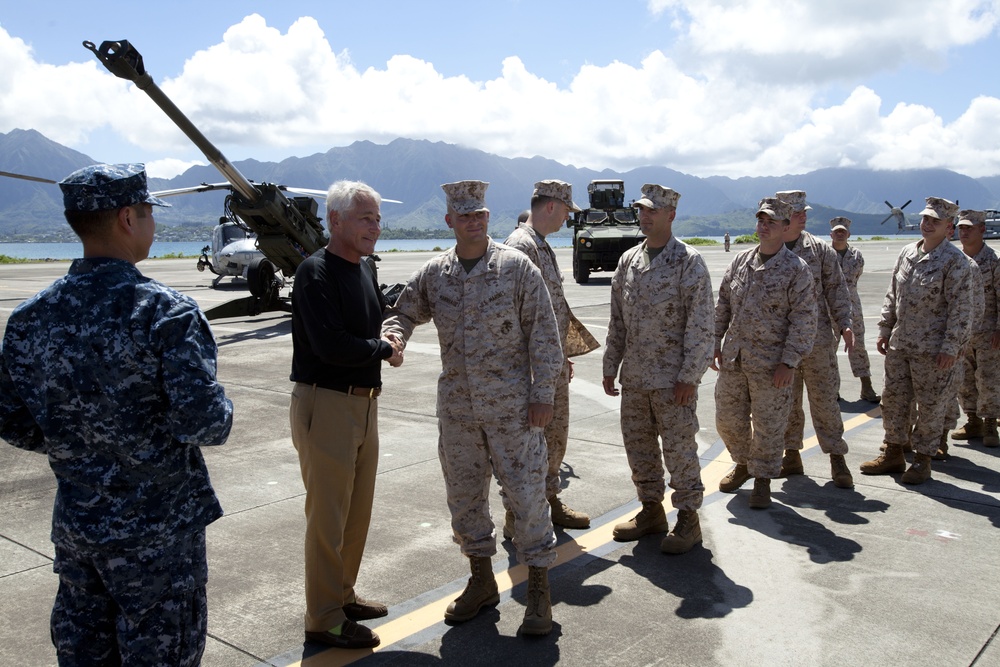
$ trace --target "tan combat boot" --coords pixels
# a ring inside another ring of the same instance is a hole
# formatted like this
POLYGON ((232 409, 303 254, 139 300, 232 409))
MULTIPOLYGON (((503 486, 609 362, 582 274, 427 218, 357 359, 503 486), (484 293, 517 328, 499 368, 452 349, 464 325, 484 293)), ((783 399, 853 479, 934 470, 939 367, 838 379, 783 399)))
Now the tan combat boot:
POLYGON ((979 438, 983 437, 983 420, 974 412, 967 412, 967 421, 965 425, 951 434, 952 439, 957 440, 968 440, 972 438, 979 438))
POLYGON ((648 501, 643 503, 643 507, 638 514, 629 521, 616 525, 613 530, 613 539, 617 541, 634 541, 647 534, 667 532, 669 528, 662 502, 648 501))
POLYGON ((737 464, 734 469, 721 480, 719 484, 719 490, 726 493, 735 493, 744 483, 750 479, 750 475, 746 464, 737 464))
POLYGON ((785 449, 780 471, 778 476, 784 478, 795 475, 800 475, 804 473, 804 469, 799 450, 793 449, 785 449))
POLYGON ((877 404, 880 403, 881 398, 875 391, 872 385, 871 379, 869 376, 860 378, 862 387, 860 395, 861 400, 877 404))
POLYGON ((563 503, 556 495, 548 499, 551 510, 551 520, 554 525, 566 528, 582 529, 590 527, 590 517, 585 513, 573 510, 563 503))
POLYGON ((948 437, 949 433, 946 429, 942 434, 937 451, 931 458, 934 460, 946 460, 948 457, 949 444, 948 446, 948 437))
POLYGON ((506 510, 504 524, 502 530, 502 535, 505 540, 511 540, 513 539, 515 523, 515 516, 512 510, 506 510))
POLYGON ((906 469, 906 461, 903 454, 903 450, 901 446, 897 445, 886 444, 885 449, 876 459, 862 463, 860 467, 861 474, 874 475, 881 475, 902 472, 906 469))
POLYGON ((839 488, 845 488, 849 489, 854 487, 853 478, 846 463, 844 455, 830 454, 831 466, 831 474, 834 484, 839 488))
POLYGON ((748 501, 749 507, 753 509, 765 509, 771 506, 770 489, 770 479, 760 478, 755 478, 754 483, 754 487, 748 501))
POLYGON ((915 453, 913 463, 905 473, 901 476, 901 482, 912 485, 921 484, 931 478, 931 457, 925 454, 915 453))
POLYGON ((690 551, 694 545, 702 542, 702 536, 698 514, 693 510, 679 510, 674 528, 661 542, 660 548, 662 553, 675 554, 681 554, 690 551))
POLYGON ((499 600, 498 588, 492 568, 491 557, 470 557, 471 576, 463 593, 448 606, 444 615, 446 621, 457 623, 468 621, 475 617, 483 607, 497 604, 499 600))
POLYGON ((546 635, 550 633, 552 628, 552 615, 548 574, 548 568, 529 566, 527 597, 527 603, 523 621, 520 627, 520 632, 525 635, 546 635))
POLYGON ((993 418, 986 418, 984 421, 983 446, 991 448, 1000 447, 1000 436, 998 436, 998 430, 997 419, 993 418))

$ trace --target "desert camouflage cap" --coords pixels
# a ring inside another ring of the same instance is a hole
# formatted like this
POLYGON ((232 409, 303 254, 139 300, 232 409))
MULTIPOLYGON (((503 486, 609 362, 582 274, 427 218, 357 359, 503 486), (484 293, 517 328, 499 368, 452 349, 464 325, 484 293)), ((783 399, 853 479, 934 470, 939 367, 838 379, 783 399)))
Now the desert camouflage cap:
POLYGON ((65 211, 92 211, 113 210, 142 203, 160 206, 171 205, 149 194, 143 163, 133 163, 131 164, 96 164, 77 170, 58 183, 63 193, 65 211))
POLYGON ((959 209, 958 205, 946 199, 935 197, 926 197, 926 208, 918 215, 927 216, 941 220, 955 217, 959 209))
POLYGON ((968 209, 960 211, 958 215, 958 221, 956 226, 966 226, 985 225, 986 216, 986 212, 981 210, 971 210, 968 209))
POLYGON ((809 211, 812 207, 806 204, 806 191, 792 190, 794 191, 786 191, 776 192, 775 197, 790 205, 793 212, 809 211))
POLYGON ((641 189, 643 197, 633 203, 633 207, 639 207, 640 206, 655 209, 667 208, 676 209, 680 194, 670 188, 655 184, 644 184, 641 189))
POLYGON ((831 231, 834 231, 838 229, 843 229, 850 232, 850 228, 852 221, 848 218, 842 216, 838 216, 830 220, 831 231))
POLYGON ((572 186, 564 181, 553 179, 548 179, 537 182, 532 196, 544 196, 556 199, 564 203, 569 207, 571 211, 578 212, 582 210, 572 201, 572 186))
POLYGON ((489 210, 485 204, 485 192, 490 183, 476 180, 468 180, 445 184, 441 186, 447 197, 448 208, 459 214, 464 214, 489 210))
POLYGON ((789 220, 792 213, 792 207, 787 203, 776 197, 768 197, 760 200, 758 210, 755 216, 760 217, 763 213, 776 220, 789 220))

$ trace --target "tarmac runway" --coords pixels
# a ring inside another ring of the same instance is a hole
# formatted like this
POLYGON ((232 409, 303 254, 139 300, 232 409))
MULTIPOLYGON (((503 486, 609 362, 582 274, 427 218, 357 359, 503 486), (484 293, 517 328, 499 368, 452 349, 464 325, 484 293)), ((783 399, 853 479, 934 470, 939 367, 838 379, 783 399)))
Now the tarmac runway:
MULTIPOLYGON (((434 326, 418 327, 399 370, 384 366, 380 414, 380 464, 372 524, 357 591, 391 606, 389 616, 371 624, 383 639, 375 652, 327 650, 303 642, 303 576, 304 490, 288 427, 291 349, 290 318, 282 313, 212 323, 219 346, 219 376, 235 406, 235 424, 227 445, 204 449, 209 469, 226 515, 209 527, 209 634, 205 666, 361 665, 855 665, 1000 666, 1000 450, 953 443, 951 459, 933 464, 933 480, 917 487, 902 486, 897 476, 865 477, 857 466, 877 455, 883 434, 879 407, 859 400, 860 386, 841 351, 841 395, 855 489, 836 489, 807 422, 804 475, 774 482, 770 510, 748 510, 749 485, 735 495, 718 493, 718 481, 733 465, 715 430, 714 371, 707 371, 699 391, 699 448, 707 494, 701 516, 705 542, 686 555, 661 555, 659 534, 626 544, 611 540, 612 526, 639 509, 622 445, 617 400, 601 389, 601 350, 577 359, 571 390, 570 444, 563 470, 564 501, 593 517, 591 529, 558 531, 560 560, 550 573, 555 628, 547 638, 524 638, 516 634, 523 614, 526 570, 516 564, 510 542, 500 542, 494 562, 502 595, 500 604, 461 626, 445 626, 441 612, 465 585, 469 566, 453 542, 436 448, 435 390, 440 364, 434 326)), ((0 445, 0 665, 54 665, 47 622, 57 584, 49 532, 55 482, 45 457, 0 445)), ((882 384, 882 362, 873 345, 881 304, 897 252, 911 237, 859 244, 868 264, 860 285, 875 387, 882 384)), ((193 260, 149 260, 138 265, 144 273, 195 297, 204 309, 245 293, 237 286, 210 289, 211 275, 196 272, 193 260)), ((569 302, 578 318, 604 343, 609 312, 610 274, 595 274, 585 287, 572 282, 569 249, 559 249, 569 302)), ((65 272, 68 262, 0 266, 0 319, 4 324, 13 307, 65 272)), ((381 282, 402 282, 434 253, 385 253, 379 265, 381 282)), ((702 248, 716 289, 733 255, 719 247, 702 248)), ((503 511, 494 487, 493 517, 502 523, 503 511)))

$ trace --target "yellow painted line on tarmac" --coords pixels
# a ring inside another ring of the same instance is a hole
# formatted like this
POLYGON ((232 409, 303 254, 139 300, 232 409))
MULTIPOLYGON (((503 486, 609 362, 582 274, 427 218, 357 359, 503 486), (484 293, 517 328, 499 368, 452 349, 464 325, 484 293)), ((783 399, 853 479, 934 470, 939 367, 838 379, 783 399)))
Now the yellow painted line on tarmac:
MULTIPOLYGON (((332 648, 294 663, 289 666, 316 667, 338 667, 350 664, 380 650, 385 649, 442 621, 445 610, 454 597, 453 593, 379 626, 376 630, 381 640, 380 646, 372 649, 345 650, 332 648)), ((556 548, 557 559, 552 567, 561 565, 613 542, 613 525, 631 517, 637 510, 632 509, 595 528, 588 530, 556 548)), ((706 489, 706 495, 718 488, 718 482, 733 468, 727 452, 724 448, 718 456, 702 468, 702 479, 706 489)), ((497 585, 500 593, 504 593, 527 580, 528 568, 520 563, 504 571, 496 573, 497 585)), ((880 408, 876 407, 869 412, 860 414, 844 422, 845 433, 869 422, 880 415, 880 408)), ((804 441, 804 452, 818 445, 817 437, 813 436, 804 441)), ((663 504, 667 514, 673 509, 668 495, 663 504)))

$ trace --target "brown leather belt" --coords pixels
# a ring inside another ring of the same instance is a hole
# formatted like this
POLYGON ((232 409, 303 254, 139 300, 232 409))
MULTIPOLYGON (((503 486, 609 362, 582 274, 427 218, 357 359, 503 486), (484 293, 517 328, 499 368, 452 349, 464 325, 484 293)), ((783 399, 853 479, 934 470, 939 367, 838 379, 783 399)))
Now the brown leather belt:
POLYGON ((370 399, 377 398, 381 393, 381 388, 360 387, 352 386, 348 386, 345 393, 351 394, 351 395, 367 397, 370 399))

